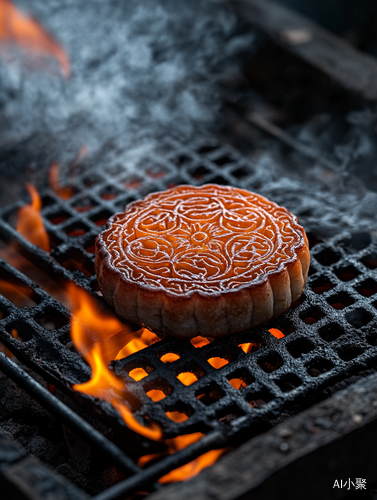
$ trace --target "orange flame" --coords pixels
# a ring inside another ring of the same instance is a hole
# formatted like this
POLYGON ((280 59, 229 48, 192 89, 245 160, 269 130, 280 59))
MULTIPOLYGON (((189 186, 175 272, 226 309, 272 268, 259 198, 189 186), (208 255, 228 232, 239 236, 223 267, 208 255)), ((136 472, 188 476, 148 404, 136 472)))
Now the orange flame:
MULTIPOLYGON (((61 186, 60 181, 60 167, 58 162, 54 161, 51 165, 49 171, 49 183, 51 188, 57 195, 63 199, 70 199, 74 194, 74 190, 73 186, 61 186)), ((69 167, 72 175, 72 170, 83 160, 88 153, 88 146, 83 145, 79 150, 76 156, 70 163, 69 167)))
POLYGON ((69 284, 68 292, 73 302, 72 307, 73 316, 71 330, 72 339, 75 346, 90 365, 92 372, 91 379, 87 382, 72 386, 75 390, 101 399, 108 402, 118 411, 129 428, 150 439, 159 440, 162 436, 161 430, 153 421, 149 427, 144 426, 137 421, 130 410, 125 400, 126 396, 126 389, 125 382, 114 374, 108 366, 111 361, 117 358, 118 353, 136 338, 142 338, 145 329, 133 332, 114 317, 98 311, 97 305, 90 295, 73 284, 69 284))
POLYGON ((70 199, 73 195, 73 186, 61 186, 59 178, 60 170, 58 162, 53 162, 50 167, 49 172, 49 181, 51 189, 60 197, 65 200, 70 199))
POLYGON ((16 229, 27 241, 39 247, 46 252, 50 251, 49 237, 45 229, 41 213, 42 203, 38 191, 30 184, 25 184, 31 198, 31 205, 26 205, 20 208, 17 215, 17 222, 16 229))
POLYGON ((164 484, 181 481, 185 481, 190 479, 200 473, 203 469, 208 467, 214 464, 218 459, 227 449, 219 449, 217 450, 212 450, 200 456, 196 459, 170 472, 158 480, 159 483, 164 484))
POLYGON ((22 12, 13 5, 10 0, 0 0, 0 42, 13 42, 31 52, 40 56, 51 56, 55 58, 59 64, 63 75, 67 78, 70 76, 70 65, 68 57, 63 49, 44 29, 36 20, 22 12))
MULTIPOLYGON (((187 480, 195 476, 205 468, 214 464, 217 460, 228 448, 222 448, 224 449, 212 450, 202 455, 190 462, 170 472, 159 479, 159 483, 164 484, 187 480)), ((199 432, 186 435, 178 436, 174 438, 165 440, 165 444, 169 447, 167 453, 171 454, 188 446, 200 440, 205 435, 199 432)), ((142 456, 138 461, 138 466, 143 467, 146 465, 152 460, 167 455, 162 453, 142 456)))

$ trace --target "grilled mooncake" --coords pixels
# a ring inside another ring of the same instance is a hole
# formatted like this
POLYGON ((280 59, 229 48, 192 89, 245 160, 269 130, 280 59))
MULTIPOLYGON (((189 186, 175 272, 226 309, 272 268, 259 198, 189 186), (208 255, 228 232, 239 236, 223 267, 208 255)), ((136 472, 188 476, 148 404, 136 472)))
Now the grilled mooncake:
POLYGON ((182 185, 165 191, 148 195, 145 199, 128 204, 124 212, 115 214, 109 219, 106 229, 96 238, 96 274, 104 297, 120 317, 159 332, 181 337, 209 336, 218 337, 240 332, 261 324, 283 313, 302 294, 307 277, 310 259, 307 237, 297 218, 286 209, 257 194, 242 189, 215 185, 197 187, 182 185))

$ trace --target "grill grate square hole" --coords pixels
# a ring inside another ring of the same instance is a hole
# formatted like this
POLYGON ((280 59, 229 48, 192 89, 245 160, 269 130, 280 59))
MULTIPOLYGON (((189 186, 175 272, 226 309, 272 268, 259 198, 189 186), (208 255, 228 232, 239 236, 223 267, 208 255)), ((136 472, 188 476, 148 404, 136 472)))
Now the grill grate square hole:
POLYGON ((229 424, 236 419, 244 415, 244 413, 238 406, 234 405, 231 406, 226 408, 216 413, 217 418, 222 424, 227 425, 229 424))
POLYGON ((370 297, 377 293, 377 283, 374 279, 368 278, 359 285, 359 286, 355 287, 356 291, 361 295, 365 297, 370 297))
POLYGON ((179 379, 181 383, 186 386, 189 386, 198 381, 198 377, 193 373, 189 372, 182 372, 177 375, 178 381, 179 379))
POLYGON ((260 368, 267 373, 271 373, 275 371, 281 367, 283 363, 283 361, 280 355, 275 351, 270 351, 269 353, 265 355, 260 358, 259 359, 257 363, 260 368))
POLYGON ((350 281, 354 279, 360 275, 360 273, 355 266, 351 265, 347 265, 349 266, 345 266, 339 267, 340 268, 334 270, 334 272, 339 279, 344 282, 346 282, 350 281))
POLYGON ((86 252, 90 254, 95 254, 95 240, 92 238, 90 238, 90 239, 84 246, 86 252))
POLYGON ((176 406, 168 408, 165 412, 166 416, 171 420, 172 420, 177 423, 181 423, 186 421, 191 416, 195 413, 194 412, 193 408, 189 405, 181 402, 178 402, 176 406))
POLYGON ((105 225, 108 219, 112 214, 113 213, 107 210, 101 210, 100 212, 96 214, 89 218, 97 225, 97 226, 102 227, 105 225))
POLYGON ((330 266, 335 263, 339 261, 340 257, 339 253, 330 248, 326 248, 314 256, 317 261, 324 266, 330 266))
POLYGON ((72 224, 65 228, 64 229, 65 233, 70 237, 73 238, 80 237, 87 233, 90 229, 85 225, 82 223, 78 222, 73 224, 72 224))
POLYGON ((232 170, 232 175, 237 179, 242 179, 249 175, 251 172, 245 167, 240 167, 233 171, 232 170))
POLYGON ((18 321, 16 321, 6 326, 6 330, 13 338, 22 343, 28 342, 28 341, 32 340, 32 334, 30 326, 29 326, 25 323, 18 321))
POLYGON ((72 272, 78 271, 84 275, 85 277, 89 277, 95 274, 94 264, 90 261, 87 260, 82 257, 78 257, 77 259, 69 258, 64 260, 58 259, 61 260, 61 265, 66 269, 72 272))
POLYGON ((217 144, 209 145, 211 144, 205 144, 197 149, 197 152, 200 154, 207 154, 219 148, 219 145, 217 144))
POLYGON ((306 354, 312 351, 315 347, 313 343, 308 339, 303 337, 294 340, 287 344, 287 349, 291 355, 295 358, 299 358, 301 355, 306 354))
POLYGON ((361 262, 367 267, 372 270, 377 269, 377 252, 373 252, 369 254, 361 259, 361 262))
POLYGON ((207 168, 208 167, 202 166, 198 166, 190 172, 193 178, 198 180, 202 178, 206 175, 212 171, 207 168))
POLYGON ((309 325, 313 324, 319 321, 324 318, 324 314, 317 306, 313 306, 300 313, 299 318, 304 322, 309 325))
POLYGON ((371 345, 373 346, 377 346, 377 330, 374 330, 368 334, 366 338, 367 342, 371 345))
POLYGON ((338 324, 336 323, 330 323, 320 328, 318 332, 321 338, 327 342, 331 342, 335 340, 345 333, 344 329, 338 324))
POLYGON ((322 276, 313 281, 310 287, 314 293, 318 294, 322 294, 332 289, 335 286, 328 279, 322 276))
POLYGON ((144 390, 149 398, 154 402, 160 401, 173 392, 173 389, 167 381, 163 379, 158 379, 144 385, 144 390))
POLYGON ((309 244, 309 248, 311 249, 316 245, 323 242, 323 239, 314 233, 309 231, 310 232, 306 232, 309 244))
POLYGON ((287 319, 283 319, 285 320, 280 320, 278 324, 275 326, 277 326, 279 330, 281 330, 285 337, 291 334, 294 330, 294 326, 292 322, 287 319))
POLYGON ((328 302, 330 306, 337 310, 341 310, 351 305, 355 302, 354 300, 348 293, 344 292, 341 292, 337 294, 327 298, 327 302, 328 302))
POLYGON ((207 360, 207 361, 213 368, 218 369, 219 369, 228 364, 230 362, 226 359, 221 357, 212 357, 208 359, 207 360))
POLYGON ((367 325, 373 318, 373 315, 368 311, 362 308, 358 308, 346 314, 346 318, 349 323, 353 326, 358 329, 363 327, 367 325))
POLYGON ((89 211, 93 209, 95 205, 93 201, 89 198, 88 197, 84 197, 74 201, 74 203, 72 203, 72 207, 78 212, 80 213, 89 211))
POLYGON ((307 367, 307 373, 312 377, 317 377, 331 370, 334 366, 332 362, 330 360, 326 359, 322 359, 318 358, 310 362, 307 367))
POLYGON ((177 361, 179 358, 180 360, 180 355, 176 353, 172 352, 168 352, 168 353, 163 354, 160 358, 161 361, 166 364, 167 363, 171 363, 177 361))
POLYGON ((187 386, 191 385, 205 375, 204 371, 196 362, 191 362, 190 364, 176 371, 176 376, 181 383, 187 386))
POLYGON ((305 293, 304 293, 294 302, 293 302, 291 306, 293 309, 297 307, 303 303, 306 299, 305 293))
POLYGON ((217 384, 213 382, 208 386, 200 390, 195 393, 197 399, 203 403, 204 405, 209 406, 214 403, 216 402, 224 396, 224 392, 223 391, 217 384))
POLYGON ((4 307, 4 309, 0 309, 0 320, 5 319, 8 315, 9 314, 5 309, 4 307))
POLYGON ((178 167, 182 166, 188 163, 192 160, 192 158, 185 154, 182 154, 177 157, 177 158, 172 160, 178 167))
POLYGON ((223 155, 213 160, 212 161, 219 166, 223 166, 234 162, 234 160, 231 156, 227 155, 223 155))
POLYGON ((220 185, 228 185, 229 183, 225 178, 219 175, 211 179, 211 183, 217 184, 220 185))
POLYGON ((130 369, 129 376, 132 378, 136 381, 142 380, 144 378, 148 376, 148 375, 147 371, 143 368, 142 367, 138 367, 131 370, 130 369))
POLYGON ((252 334, 248 333, 248 334, 242 336, 238 338, 238 340, 237 344, 243 351, 243 352, 247 354, 255 352, 261 348, 264 344, 264 342, 262 338, 259 334, 252 334))
POLYGON ((359 346, 347 346, 336 350, 340 358, 345 361, 350 361, 358 356, 363 353, 365 349, 359 346))
POLYGON ((196 348, 199 348, 209 344, 210 342, 211 341, 207 338, 201 337, 202 336, 198 336, 196 337, 191 339, 190 341, 192 345, 196 348))
POLYGON ((234 388, 238 390, 249 385, 255 381, 255 379, 246 369, 242 368, 233 372, 227 376, 229 382, 232 386, 234 388))
POLYGON ((38 324, 42 326, 46 330, 52 330, 59 329, 69 324, 69 319, 60 312, 51 308, 47 308, 44 312, 37 314, 34 318, 38 324))
POLYGON ((88 187, 91 187, 95 185, 99 185, 103 183, 103 178, 100 176, 96 174, 91 174, 86 177, 83 180, 84 185, 88 187))
POLYGON ((107 186, 100 191, 99 195, 102 199, 107 200, 113 200, 119 196, 119 195, 123 192, 111 185, 109 186, 107 186))
POLYGON ((338 243, 340 247, 343 247, 346 252, 352 254, 357 252, 367 247, 371 242, 371 237, 369 233, 365 232, 359 232, 357 233, 353 233, 350 238, 346 238, 338 243))
POLYGON ((59 210, 61 211, 58 211, 48 215, 47 218, 52 224, 57 225, 58 225, 66 221, 70 218, 70 214, 67 212, 63 210, 59 210))
POLYGON ((257 410, 261 409, 269 402, 273 399, 273 396, 266 390, 261 390, 263 391, 254 392, 250 394, 247 395, 247 400, 252 408, 256 409, 257 410))
MULTIPOLYGON (((131 177, 127 177, 121 181, 123 185, 126 189, 134 190, 139 188, 142 185, 143 181, 141 177, 137 176, 129 176, 131 177)), ((120 193, 113 189, 105 199, 113 199, 120 193)), ((104 195, 100 197, 104 198, 104 195)))
POLYGON ((274 381, 282 391, 283 392, 289 392, 300 386, 302 382, 297 376, 297 375, 290 373, 274 381))

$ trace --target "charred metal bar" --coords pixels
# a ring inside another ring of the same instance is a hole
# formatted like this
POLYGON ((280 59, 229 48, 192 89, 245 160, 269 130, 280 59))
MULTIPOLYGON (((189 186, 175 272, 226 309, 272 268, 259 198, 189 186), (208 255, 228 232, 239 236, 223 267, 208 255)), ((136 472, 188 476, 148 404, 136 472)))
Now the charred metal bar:
POLYGON ((375 83, 377 79, 377 64, 376 59, 355 49, 344 40, 334 35, 303 16, 275 3, 263 0, 229 0, 229 2, 241 16, 245 18, 254 26, 260 29, 286 50, 298 56, 316 67, 339 83, 345 88, 362 96, 368 100, 377 101, 377 91, 375 83))
POLYGON ((126 495, 135 491, 141 487, 152 483, 170 471, 179 467, 191 461, 210 450, 217 448, 224 447, 227 443, 223 436, 219 432, 215 432, 206 436, 196 443, 166 458, 162 461, 117 484, 98 495, 93 498, 93 500, 117 500, 122 498, 126 495))
POLYGON ((87 442, 93 446, 100 449, 116 465, 125 472, 130 473, 137 473, 141 469, 130 459, 113 443, 106 438, 83 419, 39 384, 29 375, 8 358, 4 353, 0 351, 0 370, 27 392, 39 402, 44 408, 77 433, 87 442))

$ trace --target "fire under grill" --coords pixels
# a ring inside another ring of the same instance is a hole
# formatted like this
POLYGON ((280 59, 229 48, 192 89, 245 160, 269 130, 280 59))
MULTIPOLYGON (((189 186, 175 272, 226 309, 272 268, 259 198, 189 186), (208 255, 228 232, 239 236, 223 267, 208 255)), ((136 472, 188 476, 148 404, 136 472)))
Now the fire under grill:
MULTIPOLYGON (((200 431, 205 437, 187 447, 168 455, 162 443, 150 441, 130 430, 111 404, 73 390, 71 386, 87 381, 91 374, 90 368, 75 349, 70 336, 70 313, 65 306, 65 291, 69 283, 74 283, 91 294, 101 311, 109 311, 100 292, 94 270, 94 241, 109 217, 130 202, 180 184, 201 185, 210 183, 240 187, 268 196, 297 214, 304 226, 310 194, 308 177, 303 174, 303 195, 290 189, 292 178, 288 176, 276 187, 264 173, 269 166, 258 161, 257 149, 278 151, 282 162, 318 162, 323 168, 322 174, 336 181, 338 173, 328 152, 310 144, 309 116, 300 116, 300 107, 293 96, 288 114, 297 106, 300 125, 280 127, 274 123, 272 108, 279 108, 279 91, 283 94, 292 86, 289 74, 295 79, 294 89, 305 95, 301 78, 304 73, 315 89, 318 108, 325 89, 330 87, 342 103, 335 103, 336 112, 348 113, 375 96, 368 84, 364 87, 343 68, 336 72, 321 56, 322 49, 341 65, 343 52, 351 58, 355 67, 364 69, 372 81, 377 69, 313 25, 277 7, 265 8, 259 0, 244 2, 244 14, 258 30, 259 50, 255 54, 256 65, 267 74, 280 57, 289 68, 278 90, 272 85, 264 90, 263 78, 256 72, 255 85, 242 90, 243 97, 239 99, 239 89, 225 89, 227 128, 219 133, 185 142, 165 137, 153 152, 135 168, 127 169, 115 159, 106 164, 85 158, 75 161, 74 176, 69 182, 69 197, 49 188, 41 190, 43 220, 50 239, 51 252, 47 253, 25 240, 16 229, 17 212, 24 203, 19 201, 0 210, 0 240, 32 265, 20 271, 11 259, 0 259, 0 282, 6 282, 24 296, 21 302, 0 295, 0 341, 21 363, 13 362, 0 351, 0 370, 36 400, 54 417, 90 445, 96 457, 117 467, 118 475, 95 496, 95 500, 138 499, 164 487, 157 481, 164 475, 210 450, 235 447, 251 437, 262 448, 265 431, 292 432, 281 427, 295 418, 305 419, 302 412, 358 378, 373 373, 377 364, 377 246, 375 229, 360 217, 335 229, 331 237, 315 230, 312 222, 307 226, 311 253, 309 276, 304 294, 288 311, 265 325, 228 338, 183 340, 172 337, 163 337, 142 350, 111 363, 111 370, 126 383, 130 408, 139 422, 154 421, 161 427, 165 440, 200 431), (310 52, 293 37, 307 33, 311 29, 314 49, 310 52), (144 468, 137 463, 141 456, 160 454, 144 468), (308 142, 302 141, 294 126, 306 130, 308 142), (158 401, 151 398, 152 391, 159 391, 158 401), (244 145, 245 139, 250 142, 246 154, 244 145), (246 111, 251 102, 252 114, 246 111)), ((13 477, 25 456, 24 450, 0 435, 0 480, 5 476, 6 494, 11 495, 16 491, 22 499, 45 499, 49 488, 64 499, 86 499, 87 494, 57 476, 45 472, 31 459, 17 474, 25 478, 25 492, 13 477), (30 493, 25 493, 32 483, 40 485, 30 493), (38 489, 45 479, 48 487, 38 489)), ((335 416, 339 409, 330 397, 328 413, 335 416)), ((331 96, 324 96, 325 107, 332 102, 331 96)), ((280 451, 287 452, 286 444, 279 441, 280 451)), ((261 490, 261 498, 271 498, 261 490)), ((175 498, 186 498, 177 491, 175 498)))

